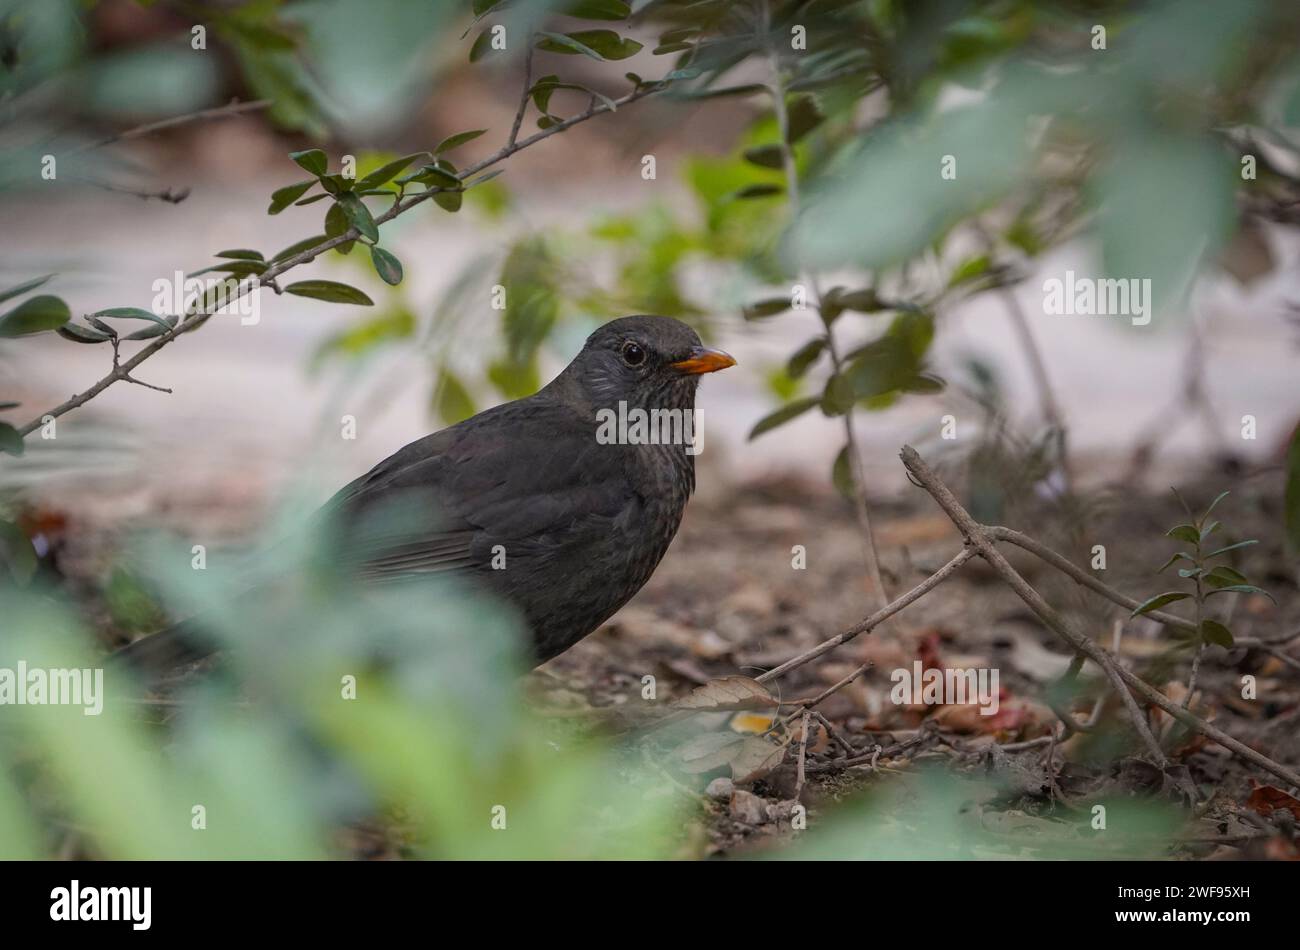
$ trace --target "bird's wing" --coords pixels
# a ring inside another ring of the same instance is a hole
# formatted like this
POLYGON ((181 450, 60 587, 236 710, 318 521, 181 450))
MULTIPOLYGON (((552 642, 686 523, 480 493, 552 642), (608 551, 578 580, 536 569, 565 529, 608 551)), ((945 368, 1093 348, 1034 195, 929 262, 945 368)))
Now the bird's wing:
POLYGON ((361 576, 371 579, 393 579, 442 571, 480 571, 489 567, 495 545, 502 545, 510 557, 544 556, 609 531, 614 522, 639 503, 624 476, 625 457, 618 446, 597 444, 593 428, 564 405, 540 398, 509 403, 407 446, 340 491, 326 507, 353 529, 364 524, 359 542, 344 542, 361 576))

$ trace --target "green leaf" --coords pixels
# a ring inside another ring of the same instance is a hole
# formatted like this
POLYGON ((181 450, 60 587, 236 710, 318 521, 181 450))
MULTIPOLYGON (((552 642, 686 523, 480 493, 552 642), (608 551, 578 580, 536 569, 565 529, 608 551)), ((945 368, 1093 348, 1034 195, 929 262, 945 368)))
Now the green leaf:
POLYGON ((802 378, 811 366, 815 363, 827 346, 827 339, 823 336, 818 336, 810 340, 799 348, 790 358, 787 364, 786 371, 789 377, 796 379, 802 378))
POLYGON ((1225 565, 1219 565, 1212 569, 1206 576, 1206 581, 1214 586, 1242 585, 1250 583, 1248 578, 1234 569, 1225 565))
POLYGON ((426 164, 416 172, 399 180, 403 182, 416 181, 432 187, 459 189, 462 184, 459 178, 445 168, 435 164, 426 164))
POLYGON ((0 423, 0 452, 16 456, 22 456, 24 451, 23 439, 15 427, 6 423, 0 423))
POLYGON ((854 406, 855 399, 853 383, 843 372, 832 375, 827 381, 820 401, 822 412, 828 416, 842 415, 854 406))
POLYGON ((339 174, 326 175, 319 179, 322 188, 330 195, 337 196, 354 191, 354 181, 339 174))
POLYGON ((781 194, 785 191, 782 185, 762 183, 742 187, 732 195, 732 199, 743 200, 770 197, 781 194))
POLYGON ((379 230, 369 210, 361 199, 353 194, 343 194, 337 200, 351 225, 356 228, 359 233, 373 243, 379 240, 379 230))
POLYGON ((324 221, 325 234, 327 238, 334 238, 344 235, 348 231, 350 226, 347 214, 341 203, 335 202, 328 208, 324 221))
POLYGON ((326 241, 329 236, 324 234, 320 234, 299 241, 280 251, 271 259, 272 263, 277 263, 295 256, 326 241))
POLYGON ((274 215, 279 213, 299 199, 303 194, 315 184, 316 180, 309 180, 289 185, 276 190, 272 193, 270 206, 268 208, 268 214, 274 215))
POLYGON ((1225 490, 1218 495, 1209 505, 1201 518, 1207 518, 1221 500, 1230 494, 1230 490, 1225 490))
POLYGON ((948 282, 949 288, 971 281, 988 272, 992 262, 988 255, 978 255, 965 261, 954 270, 948 282))
POLYGON ((791 97, 787 106, 788 116, 788 140, 791 145, 799 141, 822 122, 825 117, 816 98, 810 94, 791 97))
POLYGON ((55 274, 49 274, 8 288, 0 292, 0 303, 23 294, 42 285, 52 278, 55 274))
POLYGON ((168 316, 163 318, 160 325, 153 325, 131 333, 122 339, 133 341, 153 338, 161 335, 178 323, 178 316, 168 316))
POLYGON ((268 266, 265 261, 241 260, 233 260, 220 263, 194 271, 185 276, 192 278, 204 274, 215 272, 227 273, 238 276, 259 275, 264 272, 268 266))
POLYGON ((300 167, 319 178, 326 174, 328 166, 327 156, 323 151, 317 148, 303 150, 290 153, 289 157, 300 167))
POLYGON ((163 332, 170 328, 163 318, 148 310, 128 307, 129 308, 112 308, 96 312, 93 316, 101 318, 146 320, 153 322, 161 327, 163 332))
POLYGON ((1098 206, 1096 218, 1105 275, 1117 278, 1140 277, 1151 280, 1147 319, 1179 306, 1202 260, 1212 260, 1234 228, 1236 217, 1233 186, 1241 180, 1233 161, 1216 138, 1208 134, 1164 133, 1151 129, 1142 133, 1116 137, 1106 158, 1090 176, 1088 184, 1098 206))
POLYGON ((481 32, 472 45, 469 55, 469 63, 476 63, 492 50, 491 44, 492 38, 490 29, 486 29, 481 32))
POLYGON ((1255 538, 1243 541, 1239 542, 1221 548, 1205 556, 1207 560, 1214 557, 1219 556, 1228 552, 1259 543, 1255 538))
POLYGON ((40 295, 27 300, 0 317, 0 338, 9 338, 36 333, 57 328, 67 323, 70 318, 70 312, 67 305, 61 298, 50 295, 40 295))
MULTIPOLYGON (((13 578, 21 584, 26 584, 37 570, 38 559, 32 542, 17 524, 0 518, 0 562, 7 565, 13 578)), ((0 451, 21 456, 22 450, 21 437, 15 447, 12 438, 18 434, 9 426, 12 436, 5 432, 5 426, 0 423, 0 451)))
POLYGON ((866 288, 858 291, 840 292, 834 293, 834 303, 841 309, 851 310, 862 313, 870 313, 879 312, 888 308, 880 299, 875 290, 871 288, 866 288))
POLYGON ((1201 575, 1203 569, 1197 568, 1189 568, 1187 569, 1181 569, 1178 571, 1178 575, 1183 578, 1192 578, 1201 575))
POLYGON ((849 453, 851 448, 846 444, 836 456, 832 468, 832 485, 846 498, 852 500, 855 495, 855 489, 849 453))
POLYGON ((820 403, 820 397, 805 397, 786 404, 759 420, 750 431, 748 439, 752 440, 758 436, 800 416, 820 403))
POLYGON ((607 20, 622 20, 627 18, 631 12, 629 5, 621 0, 577 0, 562 11, 566 14, 577 18, 607 20))
POLYGON ((1178 591, 1169 591, 1157 595, 1144 602, 1132 611, 1130 617, 1136 617, 1171 603, 1190 598, 1191 594, 1178 591))
POLYGON ((377 246, 371 246, 370 250, 372 263, 380 277, 387 283, 395 286, 401 283, 403 276, 403 270, 400 261, 391 253, 377 246))
POLYGON ((309 205, 331 197, 328 193, 322 192, 294 202, 294 206, 300 207, 309 205))
POLYGON ((1170 557, 1155 573, 1161 573, 1177 561, 1181 559, 1191 561, 1195 561, 1190 555, 1184 552, 1177 552, 1170 557))
POLYGON ((459 190, 452 191, 439 191, 434 194, 432 200, 440 207, 449 212, 454 213, 460 210, 463 202, 463 191, 459 190))
POLYGON ((448 137, 438 144, 433 151, 433 155, 438 155, 444 152, 452 150, 464 144, 477 138, 485 133, 486 129, 478 129, 454 134, 448 137))
POLYGON ((1200 631, 1201 638, 1206 642, 1216 644, 1225 648, 1233 647, 1234 639, 1232 633, 1226 626, 1215 620, 1207 619, 1202 621, 1200 631))
POLYGON ((342 283, 325 280, 308 280, 294 283, 285 287, 284 291, 291 294, 331 302, 371 306, 374 302, 360 290, 342 283))
MULTIPOLYGON (((610 97, 583 84, 561 81, 558 76, 550 75, 541 78, 535 82, 529 93, 539 111, 549 114, 549 104, 553 92, 558 89, 565 89, 578 91, 597 98, 612 111, 617 111, 617 103, 610 97)), ((559 121, 556 117, 546 114, 543 119, 551 120, 552 124, 559 121)))
POLYGON ((778 144, 766 144, 744 149, 743 158, 751 163, 765 168, 780 169, 784 167, 784 148, 778 144))
POLYGON ((1199 543, 1200 539, 1200 532, 1192 524, 1180 524, 1166 532, 1166 536, 1194 545, 1199 543))
POLYGON ((1284 512, 1284 529, 1287 542, 1292 552, 1300 555, 1300 426, 1296 426, 1287 450, 1286 473, 1283 508, 1284 512))
POLYGON ((1257 593, 1263 595, 1276 604, 1275 598, 1265 590, 1254 585, 1248 584, 1236 584, 1232 585, 1219 587, 1207 594, 1207 598, 1216 594, 1229 592, 1250 593, 1257 593))
POLYGON ((435 391, 436 409, 438 415, 444 424, 453 425, 474 415, 476 411, 474 402, 467 389, 458 377, 444 366, 440 371, 435 391))
POLYGON ((399 174, 414 161, 423 157, 425 152, 410 154, 394 160, 370 172, 356 182, 354 190, 361 191, 371 189, 386 183, 399 174))
POLYGON ((745 320, 750 321, 776 315, 791 309, 791 300, 787 297, 775 297, 761 300, 743 308, 743 315, 745 320))
POLYGON ((56 329, 56 333, 62 337, 73 342, 84 344, 98 344, 113 339, 111 335, 99 330, 82 326, 70 322, 56 329))
POLYGON ((220 258, 255 261, 263 261, 264 259, 261 253, 255 250, 247 249, 232 249, 218 252, 215 256, 220 258))
POLYGON ((613 30, 588 30, 561 34, 543 31, 536 34, 543 38, 536 48, 551 52, 567 54, 585 54, 600 61, 625 59, 634 55, 643 48, 643 44, 631 39, 621 37, 613 30))

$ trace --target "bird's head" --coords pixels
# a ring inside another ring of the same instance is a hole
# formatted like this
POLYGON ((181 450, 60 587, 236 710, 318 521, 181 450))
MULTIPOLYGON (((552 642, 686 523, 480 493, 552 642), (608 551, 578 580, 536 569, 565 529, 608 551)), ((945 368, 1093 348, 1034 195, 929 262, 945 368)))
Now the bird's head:
POLYGON ((593 408, 612 408, 624 400, 630 408, 691 408, 701 375, 735 365, 735 360, 725 352, 704 347, 697 333, 688 325, 670 317, 637 315, 619 318, 604 325, 590 335, 583 349, 555 382, 576 387, 593 408))

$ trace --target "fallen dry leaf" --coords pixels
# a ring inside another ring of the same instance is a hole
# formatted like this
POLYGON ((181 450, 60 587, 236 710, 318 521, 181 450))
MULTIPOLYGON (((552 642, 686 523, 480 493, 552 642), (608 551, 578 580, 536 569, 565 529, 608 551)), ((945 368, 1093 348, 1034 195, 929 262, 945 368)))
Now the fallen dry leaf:
POLYGON ((710 681, 698 687, 685 697, 672 705, 676 708, 687 710, 732 711, 772 708, 778 706, 778 702, 763 685, 752 678, 738 675, 731 675, 710 681))
POLYGON ((1290 811, 1296 819, 1300 819, 1300 801, 1281 789, 1271 785, 1258 785, 1251 793, 1247 800, 1246 805, 1255 812, 1266 817, 1278 809, 1290 811))
POLYGON ((682 770, 691 774, 707 772, 730 763, 736 747, 742 742, 744 737, 730 733, 707 733, 688 741, 677 749, 677 755, 682 763, 682 770))
POLYGON ((689 774, 699 774, 725 766, 731 767, 733 779, 738 784, 751 782, 763 777, 778 767, 784 760, 786 747, 756 736, 747 736, 729 732, 705 734, 690 740, 677 749, 677 755, 681 762, 681 769, 689 774))
POLYGON ((744 737, 739 749, 731 761, 733 780, 740 785, 755 781, 769 774, 782 764, 788 746, 774 744, 765 739, 757 737, 744 737))

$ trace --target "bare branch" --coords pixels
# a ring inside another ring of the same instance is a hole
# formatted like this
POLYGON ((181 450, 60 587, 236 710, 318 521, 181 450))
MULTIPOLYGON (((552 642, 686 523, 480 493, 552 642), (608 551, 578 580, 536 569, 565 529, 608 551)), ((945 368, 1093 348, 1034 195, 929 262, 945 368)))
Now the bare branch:
POLYGON ((225 105, 182 115, 138 126, 130 129, 84 145, 72 150, 68 155, 77 155, 121 142, 137 139, 162 130, 196 122, 228 117, 266 109, 273 104, 268 100, 258 100, 240 103, 238 99, 233 99, 225 105))
POLYGON ((900 455, 908 470, 935 500, 979 553, 1047 626, 1064 639, 1078 652, 1084 653, 1106 672, 1127 706, 1135 728, 1159 763, 1164 764, 1166 759, 1132 693, 1136 692, 1145 701, 1160 708, 1180 722, 1291 785, 1300 785, 1300 774, 1259 753, 1180 706, 1121 665, 1105 650, 1072 628, 1024 579, 1002 556, 985 530, 980 527, 912 447, 905 445, 900 455))
POLYGON ((939 585, 977 553, 973 548, 965 547, 949 561, 924 581, 846 631, 831 638, 798 656, 755 678, 759 682, 768 682, 804 665, 879 625, 939 585))
POLYGON ((527 49, 525 57, 524 82, 520 102, 513 121, 507 144, 512 146, 517 140, 523 119, 527 111, 532 83, 532 73, 534 52, 535 48, 532 35, 527 42, 527 49))

